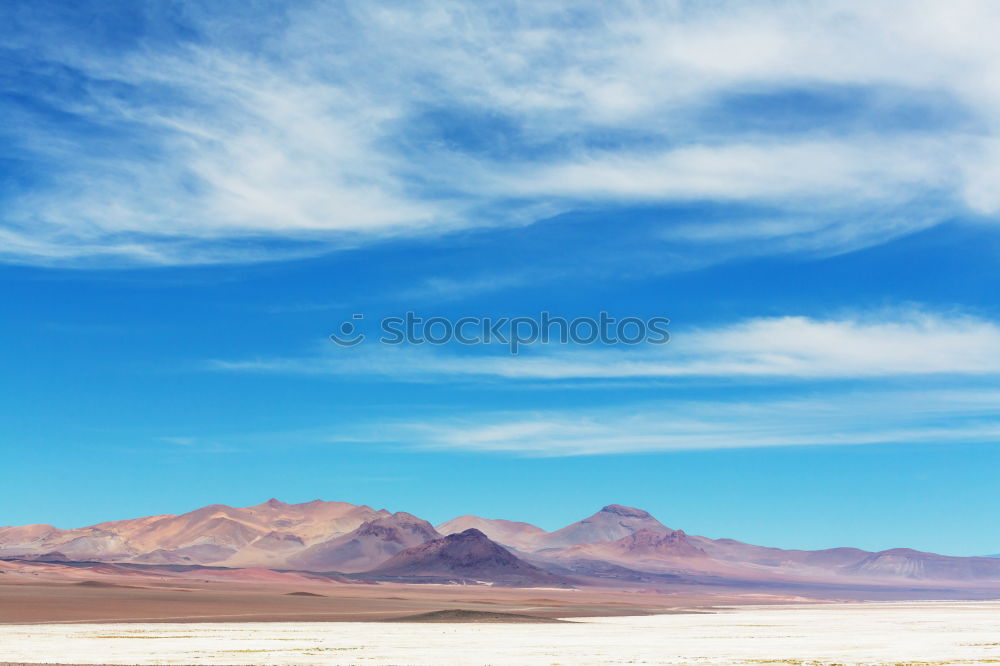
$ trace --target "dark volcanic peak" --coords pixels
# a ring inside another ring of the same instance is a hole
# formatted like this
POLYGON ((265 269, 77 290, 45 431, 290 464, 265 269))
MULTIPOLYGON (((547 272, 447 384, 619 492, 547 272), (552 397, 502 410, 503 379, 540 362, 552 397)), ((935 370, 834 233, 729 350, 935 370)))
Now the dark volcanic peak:
POLYGON ((438 578, 470 580, 516 586, 566 586, 565 580, 520 559, 475 528, 471 528, 462 532, 449 535, 402 551, 368 573, 383 577, 404 578, 438 578))
POLYGON ((523 562, 507 550, 492 541, 478 529, 471 528, 462 532, 449 535, 405 550, 397 554, 374 570, 383 573, 413 574, 436 573, 452 574, 458 571, 471 571, 486 567, 515 568, 522 564, 527 567, 534 568, 533 566, 523 562))
POLYGON ((438 623, 454 623, 458 622, 465 623, 562 623, 566 621, 559 619, 520 614, 459 609, 448 609, 388 619, 382 622, 438 623))

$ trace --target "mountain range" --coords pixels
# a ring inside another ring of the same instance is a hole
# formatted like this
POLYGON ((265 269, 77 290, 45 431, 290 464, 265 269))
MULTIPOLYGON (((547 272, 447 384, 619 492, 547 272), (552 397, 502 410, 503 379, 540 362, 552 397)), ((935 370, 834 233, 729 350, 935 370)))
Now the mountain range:
POLYGON ((291 505, 274 499, 242 509, 216 504, 178 515, 159 515, 65 530, 42 524, 0 528, 0 559, 57 563, 98 562, 137 567, 197 567, 319 573, 366 581, 443 582, 528 587, 618 586, 642 585, 659 589, 680 582, 705 586, 724 584, 754 587, 789 585, 1000 588, 1000 559, 987 557, 953 557, 900 548, 875 552, 850 547, 810 551, 769 548, 727 539, 712 539, 669 528, 644 510, 612 504, 579 521, 550 532, 528 523, 464 515, 436 526, 414 515, 340 502, 315 501, 291 505))

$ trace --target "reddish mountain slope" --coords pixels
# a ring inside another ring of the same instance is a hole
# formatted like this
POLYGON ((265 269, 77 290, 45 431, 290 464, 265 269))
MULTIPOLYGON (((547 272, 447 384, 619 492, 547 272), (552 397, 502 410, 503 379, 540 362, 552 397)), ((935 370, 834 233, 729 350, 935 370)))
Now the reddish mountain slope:
POLYGON ((646 558, 708 558, 707 554, 703 550, 692 544, 685 533, 681 530, 676 530, 665 533, 648 529, 643 529, 612 543, 612 550, 625 558, 639 559, 646 558))
POLYGON ((68 562, 108 562, 153 565, 205 565, 240 568, 302 569, 307 571, 356 573, 372 569, 417 547, 447 548, 434 556, 428 551, 421 563, 397 561, 394 575, 469 580, 487 580, 512 584, 544 584, 550 575, 533 564, 559 571, 604 571, 633 577, 635 572, 686 576, 702 574, 737 579, 747 584, 764 581, 812 581, 827 584, 851 584, 908 585, 912 583, 973 586, 1000 583, 1000 560, 993 558, 956 558, 900 548, 874 553, 847 547, 812 551, 769 548, 726 539, 710 539, 669 529, 643 510, 611 504, 590 517, 550 533, 527 523, 462 516, 441 525, 442 532, 465 540, 444 541, 429 523, 409 514, 389 512, 341 502, 316 501, 293 505, 273 500, 251 507, 208 506, 180 515, 158 515, 67 530, 43 524, 0 528, 0 558, 68 562), (525 554, 521 560, 494 541, 525 554))
POLYGON ((607 542, 621 539, 641 530, 657 531, 666 533, 671 531, 645 511, 639 509, 614 504, 603 507, 600 511, 589 517, 539 538, 537 544, 542 548, 564 547, 579 544, 607 542))
POLYGON ((533 554, 544 559, 560 562, 575 570, 592 566, 595 561, 613 563, 632 570, 652 572, 673 572, 682 571, 708 573, 732 572, 733 568, 713 560, 701 549, 694 545, 682 530, 663 530, 641 529, 616 541, 575 545, 560 549, 551 549, 533 554))
POLYGON ((461 532, 471 528, 477 529, 482 532, 495 542, 520 550, 530 551, 534 549, 541 538, 548 534, 542 529, 529 523, 504 520, 500 519, 486 519, 471 515, 464 515, 437 526, 437 530, 440 534, 445 535, 461 532))
POLYGON ((355 572, 368 570, 385 561, 400 551, 442 537, 430 523, 405 512, 399 512, 392 515, 379 518, 365 523, 352 532, 314 545, 288 558, 288 565, 293 568, 314 571, 324 571, 355 572))
POLYGON ((352 531, 365 522, 389 515, 388 512, 345 503, 316 501, 300 504, 287 504, 274 499, 262 504, 243 508, 215 504, 180 515, 165 515, 110 522, 71 530, 61 530, 45 525, 0 529, 0 557, 20 557, 93 561, 132 561, 150 563, 222 564, 236 566, 279 566, 284 564, 283 555, 352 531))

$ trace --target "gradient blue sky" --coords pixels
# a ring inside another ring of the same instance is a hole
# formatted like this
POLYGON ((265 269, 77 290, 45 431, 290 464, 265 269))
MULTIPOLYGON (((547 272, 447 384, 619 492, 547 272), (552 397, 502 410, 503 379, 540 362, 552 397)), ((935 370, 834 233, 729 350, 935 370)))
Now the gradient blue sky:
POLYGON ((612 502, 639 506, 687 532, 787 547, 909 547, 961 555, 1000 553, 1000 306, 1000 126, 1000 49, 993 33, 1000 11, 996 3, 674 3, 613 7, 600 3, 406 3, 32 2, 0 7, 0 447, 0 524, 47 522, 65 527, 221 503, 330 499, 407 510, 437 523, 465 512, 559 527, 612 502), (369 323, 409 311, 436 316, 667 316, 673 340, 661 347, 535 345, 514 359, 500 347, 334 347, 326 337, 357 312, 369 323))

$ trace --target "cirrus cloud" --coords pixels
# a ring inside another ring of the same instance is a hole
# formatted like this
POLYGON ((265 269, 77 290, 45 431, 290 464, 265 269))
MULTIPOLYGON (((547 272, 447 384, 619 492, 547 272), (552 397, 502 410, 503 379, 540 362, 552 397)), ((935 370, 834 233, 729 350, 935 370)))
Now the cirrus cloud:
POLYGON ((456 418, 390 422, 355 426, 352 432, 355 440, 361 432, 370 442, 397 442, 424 449, 490 452, 532 456, 565 456, 790 446, 830 446, 892 444, 991 444, 1000 436, 1000 393, 990 390, 894 391, 836 392, 832 394, 719 401, 672 400, 615 406, 557 410, 483 411, 456 418))
POLYGON ((822 319, 801 316, 761 317, 709 328, 680 330, 674 326, 670 343, 662 346, 569 346, 557 344, 526 346, 517 358, 486 346, 484 353, 456 353, 456 348, 395 347, 376 344, 374 339, 354 349, 333 348, 328 342, 321 353, 308 356, 209 361, 208 367, 217 371, 319 375, 371 375, 423 381, 464 378, 537 381, 568 380, 641 380, 699 378, 791 380, 832 379, 876 379, 926 375, 986 376, 1000 374, 1000 325, 993 321, 960 313, 937 313, 913 310, 867 313, 853 317, 822 319))
MULTIPOLYGON (((763 211, 732 234, 721 224, 707 232, 711 242, 734 241, 746 252, 778 252, 851 250, 958 217, 994 220, 1000 207, 997 191, 1000 48, 989 28, 1000 16, 994 2, 890 2, 871 5, 778 2, 759 5, 679 3, 650 7, 549 3, 478 5, 451 3, 343 6, 320 2, 244 9, 243 4, 171 5, 170 21, 140 5, 120 8, 138 34, 110 45, 95 41, 87 7, 54 15, 25 3, 10 13, 4 54, 14 74, 4 79, 7 156, 20 174, 3 187, 0 254, 9 261, 60 265, 177 264, 286 258, 364 244, 390 237, 441 234, 472 227, 515 226, 600 204, 614 216, 634 207, 674 201, 737 201, 763 211)), ((696 254, 706 234, 670 228, 663 233, 696 254)))

